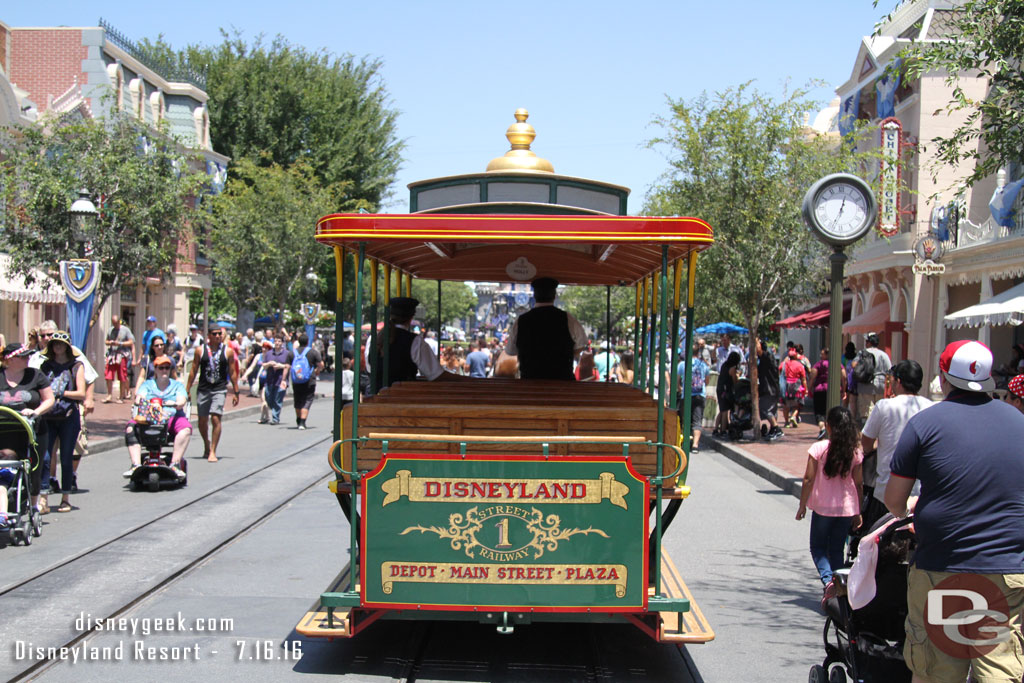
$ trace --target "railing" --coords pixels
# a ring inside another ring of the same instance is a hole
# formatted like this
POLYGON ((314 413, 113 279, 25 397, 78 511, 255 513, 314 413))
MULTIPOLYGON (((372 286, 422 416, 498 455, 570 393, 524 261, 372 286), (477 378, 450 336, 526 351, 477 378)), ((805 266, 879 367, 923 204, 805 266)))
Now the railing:
POLYGON ((104 29, 106 39, 126 52, 141 63, 161 76, 169 82, 184 82, 189 83, 205 91, 207 79, 206 70, 200 71, 181 65, 157 64, 150 55, 100 17, 99 26, 104 29))

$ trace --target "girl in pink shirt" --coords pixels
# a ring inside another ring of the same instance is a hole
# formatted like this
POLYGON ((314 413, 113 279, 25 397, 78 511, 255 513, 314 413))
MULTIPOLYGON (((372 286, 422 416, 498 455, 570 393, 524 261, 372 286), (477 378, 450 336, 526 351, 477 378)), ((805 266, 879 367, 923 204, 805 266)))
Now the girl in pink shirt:
POLYGON ((843 567, 845 543, 851 528, 857 529, 861 525, 860 504, 862 497, 862 468, 863 454, 859 445, 858 431, 850 411, 841 405, 829 410, 826 421, 827 440, 819 441, 811 445, 801 492, 801 498, 796 520, 802 520, 808 507, 812 510, 810 534, 810 552, 823 584, 827 588, 832 579, 833 570, 843 567))

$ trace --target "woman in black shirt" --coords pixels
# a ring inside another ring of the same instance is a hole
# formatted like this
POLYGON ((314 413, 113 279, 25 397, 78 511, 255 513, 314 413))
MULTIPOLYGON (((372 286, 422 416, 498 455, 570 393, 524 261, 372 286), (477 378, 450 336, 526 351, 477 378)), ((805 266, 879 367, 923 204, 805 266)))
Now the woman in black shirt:
MULTIPOLYGON (((4 346, 2 353, 2 369, 0 369, 0 405, 7 407, 36 422, 36 437, 38 442, 44 423, 38 417, 46 413, 54 404, 55 400, 48 377, 39 370, 28 367, 28 359, 33 349, 16 342, 4 346)), ((8 441, 0 444, 0 459, 17 459, 25 457, 28 446, 27 435, 16 437, 8 437, 8 441)), ((30 473, 30 491, 33 505, 37 505, 38 501, 42 469, 41 462, 30 473)))

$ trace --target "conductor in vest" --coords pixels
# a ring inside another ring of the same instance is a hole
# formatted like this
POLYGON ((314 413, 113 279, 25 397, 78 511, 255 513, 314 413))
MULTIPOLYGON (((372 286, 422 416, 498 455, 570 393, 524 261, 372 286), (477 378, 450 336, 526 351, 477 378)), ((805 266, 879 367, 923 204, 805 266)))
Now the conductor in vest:
POLYGON ((554 306, 559 282, 553 278, 543 276, 531 282, 534 292, 535 306, 532 310, 519 316, 513 326, 505 352, 518 357, 521 379, 541 379, 574 380, 573 362, 587 346, 587 336, 582 326, 575 317, 554 306))
MULTIPOLYGON (((423 337, 412 332, 410 326, 419 300, 407 297, 395 297, 390 300, 390 329, 388 369, 388 386, 396 382, 416 380, 418 371, 426 380, 462 379, 455 375, 443 371, 437 357, 423 337)), ((374 342, 367 354, 372 360, 375 373, 381 373, 383 368, 382 339, 382 334, 374 342)))

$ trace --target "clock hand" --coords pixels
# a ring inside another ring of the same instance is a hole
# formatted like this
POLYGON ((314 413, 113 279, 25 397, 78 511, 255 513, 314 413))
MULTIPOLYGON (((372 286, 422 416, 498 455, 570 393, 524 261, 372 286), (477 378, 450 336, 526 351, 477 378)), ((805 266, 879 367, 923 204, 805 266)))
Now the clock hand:
POLYGON ((845 206, 845 197, 842 201, 840 208, 835 218, 830 225, 830 229, 834 229, 838 223, 845 206))

